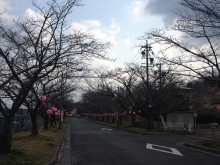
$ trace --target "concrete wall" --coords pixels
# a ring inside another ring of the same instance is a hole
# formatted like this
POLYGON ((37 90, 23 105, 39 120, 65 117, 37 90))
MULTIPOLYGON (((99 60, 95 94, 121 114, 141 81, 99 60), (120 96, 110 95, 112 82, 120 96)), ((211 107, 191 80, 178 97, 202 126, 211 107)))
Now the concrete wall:
POLYGON ((166 124, 167 128, 182 130, 186 130, 190 132, 192 131, 192 127, 194 126, 194 115, 193 117, 194 112, 175 112, 167 114, 167 120, 166 124))

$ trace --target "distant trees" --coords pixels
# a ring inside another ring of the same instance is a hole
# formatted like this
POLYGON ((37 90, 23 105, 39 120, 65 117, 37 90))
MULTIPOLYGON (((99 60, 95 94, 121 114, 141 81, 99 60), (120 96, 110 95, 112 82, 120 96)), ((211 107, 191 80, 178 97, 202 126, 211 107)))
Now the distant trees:
POLYGON ((153 45, 159 45, 160 49, 158 53, 160 56, 160 60, 174 66, 178 66, 178 70, 180 74, 193 78, 197 78, 202 79, 211 84, 220 87, 220 78, 219 57, 220 49, 219 51, 220 23, 220 2, 217 0, 181 0, 180 4, 185 8, 181 11, 177 11, 176 13, 178 17, 176 21, 172 24, 171 30, 181 32, 180 39, 169 35, 163 30, 157 29, 146 33, 143 38, 147 39, 151 39, 153 45), (170 50, 177 52, 175 55, 170 55, 170 50))
MULTIPOLYGON (((106 51, 109 45, 105 43, 101 43, 88 34, 77 31, 68 33, 66 19, 71 12, 72 7, 79 6, 80 0, 66 0, 60 4, 55 0, 51 0, 46 6, 40 7, 35 4, 35 6, 38 10, 36 12, 36 17, 32 18, 27 18, 22 21, 20 20, 16 21, 10 26, 6 25, 4 21, 0 20, 0 36, 1 40, 0 49, 0 60, 1 68, 0 91, 1 95, 0 104, 0 111, 3 115, 5 119, 4 131, 0 136, 0 152, 9 152, 11 149, 11 130, 13 117, 23 103, 29 104, 27 101, 31 91, 34 92, 35 84, 48 76, 57 76, 60 69, 67 69, 71 72, 76 70, 81 67, 84 62, 92 58, 98 57, 99 58, 106 59, 106 51)), ((35 96, 35 101, 39 102, 35 96)))
MULTIPOLYGON (((133 64, 129 64, 124 68, 117 68, 107 72, 97 73, 96 83, 89 83, 94 85, 93 90, 95 94, 100 96, 105 95, 112 98, 121 108, 121 110, 130 110, 138 115, 138 110, 142 110, 142 116, 148 119, 148 128, 153 128, 153 118, 158 115, 162 113, 168 113, 177 110, 188 110, 188 106, 187 102, 189 98, 181 92, 180 85, 181 82, 177 75, 173 74, 171 70, 166 71, 166 73, 160 76, 159 74, 154 74, 154 71, 150 72, 149 88, 147 88, 146 79, 146 73, 144 68, 133 64), (152 105, 152 108, 148 108, 147 97, 149 97, 150 105, 152 105), (106 92, 99 93, 100 89, 106 92)), ((102 102, 102 99, 99 100, 102 102)))

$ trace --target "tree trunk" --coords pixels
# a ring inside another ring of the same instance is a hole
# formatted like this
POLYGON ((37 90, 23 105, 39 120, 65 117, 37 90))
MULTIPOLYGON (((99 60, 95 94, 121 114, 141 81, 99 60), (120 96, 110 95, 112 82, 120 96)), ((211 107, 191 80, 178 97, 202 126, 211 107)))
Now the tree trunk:
POLYGON ((36 118, 37 120, 37 114, 35 113, 33 114, 31 114, 32 128, 31 132, 33 137, 36 137, 38 134, 38 128, 36 118))
POLYGON ((12 127, 13 117, 9 116, 10 117, 5 117, 4 129, 3 130, 2 134, 0 136, 0 153, 6 152, 10 152, 11 150, 11 143, 12 131, 12 127))
POLYGON ((151 111, 149 111, 148 114, 148 127, 147 125, 148 129, 153 129, 154 127, 153 115, 151 111))
POLYGON ((44 116, 44 130, 48 130, 48 118, 47 114, 45 118, 44 116))

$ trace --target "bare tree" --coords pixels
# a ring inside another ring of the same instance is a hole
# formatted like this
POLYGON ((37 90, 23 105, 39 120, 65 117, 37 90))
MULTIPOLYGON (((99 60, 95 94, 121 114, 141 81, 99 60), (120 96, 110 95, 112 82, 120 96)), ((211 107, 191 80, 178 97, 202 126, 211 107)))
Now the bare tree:
POLYGON ((169 64, 174 66, 178 66, 177 70, 180 74, 191 77, 196 78, 202 79, 211 84, 215 86, 220 87, 220 77, 219 58, 219 54, 220 22, 220 2, 217 0, 182 0, 180 4, 185 8, 181 11, 177 11, 176 13, 178 17, 176 22, 172 26, 171 30, 174 31, 181 32, 182 35, 178 38, 168 35, 166 31, 157 29, 146 33, 143 37, 145 39, 151 39, 152 45, 156 44, 157 46, 159 43, 160 51, 157 53, 160 54, 161 60, 169 64), (174 50, 174 52, 179 52, 174 55, 170 55, 170 50, 174 50))
POLYGON ((58 67, 67 67, 71 65, 76 68, 80 66, 83 60, 88 60, 94 57, 106 59, 106 50, 109 45, 104 43, 101 43, 94 39, 91 35, 80 32, 76 32, 68 33, 67 30, 66 18, 71 12, 72 7, 79 6, 80 0, 66 0, 62 3, 58 3, 56 0, 52 0, 44 7, 34 6, 38 9, 36 12, 38 17, 34 18, 28 18, 23 21, 15 21, 13 26, 9 27, 1 21, 0 24, 0 35, 1 39, 0 50, 0 62, 3 64, 1 74, 0 86, 1 94, 14 96, 10 101, 10 105, 5 103, 4 99, 0 99, 0 111, 5 118, 4 132, 0 136, 0 152, 9 152, 11 149, 11 130, 13 117, 23 103, 36 82, 48 75, 53 74, 58 67), (9 89, 14 86, 14 82, 16 82, 16 94, 7 93, 11 91, 3 90, 7 88, 9 89))

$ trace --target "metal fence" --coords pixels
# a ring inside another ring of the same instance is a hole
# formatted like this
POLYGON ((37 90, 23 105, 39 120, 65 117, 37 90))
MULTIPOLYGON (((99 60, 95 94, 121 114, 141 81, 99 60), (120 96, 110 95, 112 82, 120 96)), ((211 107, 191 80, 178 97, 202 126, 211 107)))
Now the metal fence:
MULTIPOLYGON (((24 109, 20 109, 15 115, 13 119, 12 130, 12 134, 18 132, 26 130, 31 129, 32 125, 31 119, 29 111, 24 109)), ((3 131, 3 128, 5 120, 4 116, 0 113, 0 133, 4 132, 3 131)), ((43 117, 39 115, 37 117, 37 123, 38 127, 39 125, 43 125, 44 121, 43 117)))

